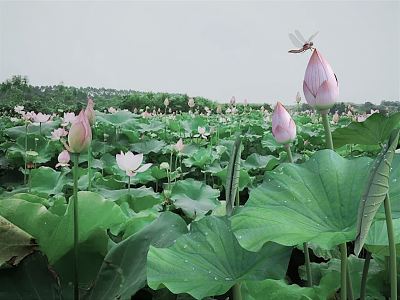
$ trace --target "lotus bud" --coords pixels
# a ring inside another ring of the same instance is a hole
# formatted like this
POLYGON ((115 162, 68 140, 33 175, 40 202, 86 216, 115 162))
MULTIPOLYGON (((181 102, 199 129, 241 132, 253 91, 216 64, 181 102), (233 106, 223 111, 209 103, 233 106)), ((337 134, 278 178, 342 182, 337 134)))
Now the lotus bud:
POLYGON ((70 129, 68 136, 68 144, 70 152, 75 153, 80 153, 86 151, 91 142, 92 138, 92 134, 89 122, 86 116, 84 111, 82 110, 75 120, 70 129))
POLYGON ((336 111, 332 118, 332 122, 335 124, 337 124, 339 121, 340 117, 338 113, 338 111, 336 111))
POLYGON ((191 108, 193 108, 195 106, 195 102, 193 98, 189 98, 188 102, 188 106, 191 108))
POLYGON ((94 109, 94 103, 93 99, 89 97, 88 99, 87 106, 85 110, 85 114, 88 120, 90 125, 93 126, 95 123, 95 119, 96 117, 94 109))
POLYGON ((164 102, 164 106, 167 106, 165 107, 169 106, 170 103, 168 98, 165 98, 164 102))
POLYGON ((180 139, 179 139, 177 143, 174 145, 176 146, 174 146, 177 152, 182 152, 184 148, 184 146, 182 138, 180 139))
POLYGON ((160 169, 165 169, 166 170, 170 168, 169 164, 166 162, 164 162, 160 164, 160 169))
POLYGON ((56 168, 61 166, 62 167, 69 166, 70 156, 69 152, 67 150, 63 150, 58 156, 58 162, 55 167, 57 167, 56 168))
POLYGON ((333 106, 339 95, 339 91, 337 79, 330 65, 323 57, 319 51, 315 49, 310 59, 305 73, 305 77, 303 83, 303 89, 306 100, 308 104, 320 111, 325 112, 333 106))
POLYGON ((294 141, 296 137, 296 126, 293 120, 290 115, 284 107, 279 101, 275 108, 274 112, 272 116, 272 132, 274 136, 276 141, 281 144, 287 144, 294 141))
POLYGON ((301 97, 300 92, 297 92, 296 98, 296 102, 298 105, 301 101, 301 97))

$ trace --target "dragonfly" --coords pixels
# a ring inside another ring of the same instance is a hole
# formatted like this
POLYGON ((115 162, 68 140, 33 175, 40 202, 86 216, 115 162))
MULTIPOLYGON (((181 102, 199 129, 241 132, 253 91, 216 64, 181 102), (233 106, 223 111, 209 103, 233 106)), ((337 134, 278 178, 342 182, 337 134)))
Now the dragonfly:
POLYGON ((305 52, 305 51, 314 49, 312 41, 319 32, 317 32, 312 35, 306 40, 301 33, 297 30, 295 30, 295 34, 291 33, 289 33, 289 37, 293 44, 293 45, 297 47, 299 49, 290 50, 287 52, 292 53, 300 53, 305 52))

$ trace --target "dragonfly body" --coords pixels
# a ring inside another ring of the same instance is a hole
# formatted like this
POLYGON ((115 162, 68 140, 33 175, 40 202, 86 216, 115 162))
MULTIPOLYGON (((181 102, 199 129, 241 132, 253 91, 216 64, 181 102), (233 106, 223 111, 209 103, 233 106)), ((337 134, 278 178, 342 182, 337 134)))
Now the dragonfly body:
POLYGON ((289 50, 288 52, 291 53, 302 53, 308 50, 310 50, 314 49, 312 40, 318 33, 318 32, 314 34, 307 40, 305 40, 301 33, 297 30, 295 32, 296 35, 295 35, 291 33, 290 32, 289 37, 292 42, 298 49, 289 50))

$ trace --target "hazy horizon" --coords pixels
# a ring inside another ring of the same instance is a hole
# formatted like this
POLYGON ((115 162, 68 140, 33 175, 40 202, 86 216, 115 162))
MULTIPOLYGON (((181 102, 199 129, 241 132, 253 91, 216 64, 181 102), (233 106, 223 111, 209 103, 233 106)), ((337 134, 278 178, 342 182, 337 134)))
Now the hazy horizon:
POLYGON ((199 96, 226 103, 233 95, 240 102, 247 98, 250 103, 264 102, 271 103, 279 100, 292 105, 298 90, 302 94, 302 81, 310 53, 288 54, 287 50, 294 48, 287 35, 298 28, 306 37, 319 30, 314 43, 331 65, 339 79, 340 93, 339 101, 362 103, 366 101, 379 103, 383 100, 400 101, 400 5, 398 1, 308 2, 301 1, 269 2, 254 1, 250 2, 230 1, 208 2, 199 1, 177 2, 62 2, 20 2, 2 1, 0 5, 0 82, 14 75, 26 75, 32 85, 54 85, 62 82, 68 86, 125 89, 143 91, 177 93, 199 96))

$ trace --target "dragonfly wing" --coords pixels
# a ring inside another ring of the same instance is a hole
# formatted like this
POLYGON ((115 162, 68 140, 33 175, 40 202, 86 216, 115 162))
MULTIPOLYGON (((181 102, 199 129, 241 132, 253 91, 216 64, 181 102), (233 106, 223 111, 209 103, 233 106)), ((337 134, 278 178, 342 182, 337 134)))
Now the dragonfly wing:
POLYGON ((304 44, 299 41, 294 35, 295 34, 289 33, 289 37, 291 41, 295 47, 302 48, 304 44))
POLYGON ((308 40, 307 41, 308 43, 312 41, 319 32, 318 30, 317 32, 310 36, 308 40))
POLYGON ((295 30, 296 37, 297 37, 299 41, 303 43, 303 46, 306 42, 306 41, 302 34, 299 32, 301 31, 295 30))

